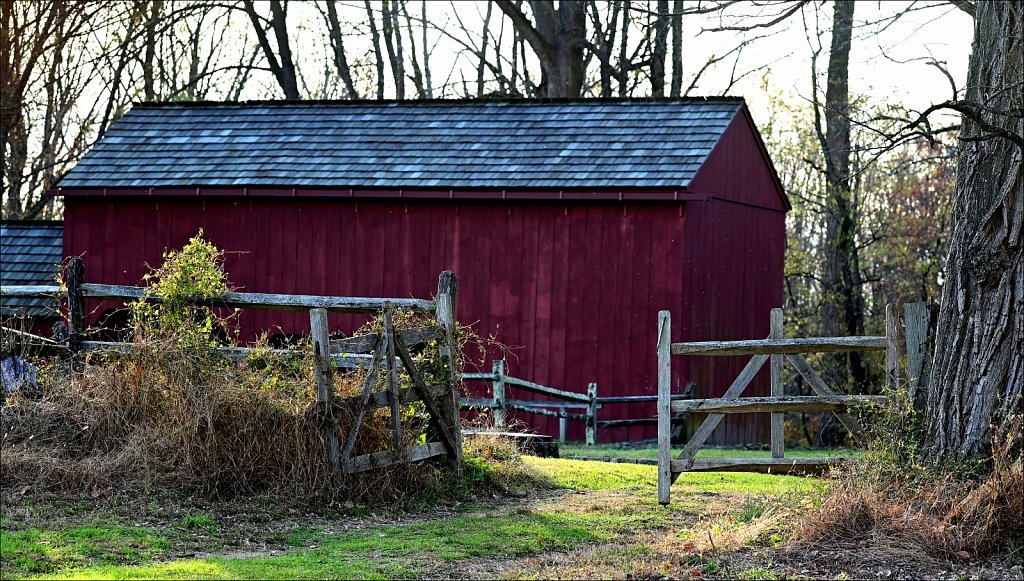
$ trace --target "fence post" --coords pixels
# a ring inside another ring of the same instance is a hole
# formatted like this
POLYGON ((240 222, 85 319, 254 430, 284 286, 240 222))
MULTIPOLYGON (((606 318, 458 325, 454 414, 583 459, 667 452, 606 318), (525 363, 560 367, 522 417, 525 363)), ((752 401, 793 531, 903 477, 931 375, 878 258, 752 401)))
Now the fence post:
POLYGON ((917 302, 903 305, 903 312, 907 361, 907 376, 909 391, 909 401, 915 410, 922 411, 925 403, 924 396, 930 382, 931 353, 930 346, 930 308, 925 302, 917 302))
POLYGON ((564 444, 566 442, 567 434, 567 417, 559 417, 559 442, 564 444))
POLYGON ((462 455, 462 433, 459 409, 459 393, 461 382, 461 369, 457 368, 459 357, 457 352, 458 346, 455 340, 456 330, 457 278, 452 271, 444 271, 439 276, 438 289, 435 298, 435 319, 438 326, 443 330, 444 338, 439 350, 441 361, 446 361, 449 368, 448 379, 448 394, 441 398, 442 412, 449 423, 449 427, 454 439, 456 458, 448 457, 448 466, 456 471, 461 471, 462 455))
POLYGON ((899 389, 901 380, 900 367, 900 326, 899 313, 896 305, 890 303, 886 305, 885 313, 886 315, 886 382, 889 388, 895 390, 899 389))
POLYGON ((317 408, 322 419, 321 434, 323 439, 326 459, 335 487, 340 485, 341 470, 339 456, 339 443, 337 435, 337 428, 333 412, 333 364, 330 358, 330 346, 327 313, 326 309, 311 309, 309 313, 310 317, 311 338, 315 356, 315 373, 317 388, 317 408))
MULTIPOLYGON (((773 458, 784 458, 785 413, 771 413, 771 450, 773 458)), ((784 397, 783 368, 783 355, 770 355, 771 397, 784 397)), ((784 313, 782 308, 772 308, 770 315, 770 339, 784 339, 784 313)))
POLYGON ((81 343, 85 325, 84 321, 85 317, 84 300, 81 287, 84 281, 85 270, 84 263, 80 257, 72 257, 68 263, 65 276, 67 292, 67 309, 68 323, 67 346, 72 357, 78 354, 81 348, 81 343))
POLYGON ((587 395, 589 400, 587 409, 586 442, 587 447, 597 445, 597 384, 593 382, 588 384, 587 391, 587 395))
POLYGON ((496 379, 492 382, 492 393, 494 401, 494 411, 495 427, 502 430, 506 429, 507 421, 506 413, 505 376, 505 361, 503 360, 496 360, 492 362, 492 372, 496 375, 496 379))
POLYGON ((670 503, 671 471, 671 413, 670 409, 671 391, 671 316, 669 311, 660 311, 658 317, 657 359, 658 363, 658 400, 657 407, 658 429, 658 502, 664 506, 670 503))

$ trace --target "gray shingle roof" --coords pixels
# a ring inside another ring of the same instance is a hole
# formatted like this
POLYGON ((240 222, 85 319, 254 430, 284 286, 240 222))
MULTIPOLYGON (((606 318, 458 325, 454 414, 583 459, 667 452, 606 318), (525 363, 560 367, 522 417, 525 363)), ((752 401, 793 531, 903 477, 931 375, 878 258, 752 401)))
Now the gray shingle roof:
POLYGON ((739 98, 666 100, 315 102, 276 102, 137 105, 120 119, 88 154, 60 182, 59 187, 263 186, 373 188, 685 188, 743 104, 739 98))
MULTIPOLYGON (((63 222, 4 222, 0 223, 0 285, 38 285, 55 284, 55 274, 62 260, 63 222)), ((32 316, 52 316, 56 314, 54 302, 46 299, 3 298, 0 313, 6 314, 23 313, 32 316)))

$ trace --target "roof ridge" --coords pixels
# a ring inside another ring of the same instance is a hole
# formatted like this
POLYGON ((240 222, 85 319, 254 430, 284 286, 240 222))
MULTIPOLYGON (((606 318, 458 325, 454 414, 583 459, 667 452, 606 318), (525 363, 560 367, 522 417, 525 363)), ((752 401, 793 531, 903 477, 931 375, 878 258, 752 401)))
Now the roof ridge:
POLYGON ((601 98, 529 98, 457 99, 368 99, 330 100, 321 99, 299 100, 252 100, 230 101, 170 101, 162 102, 146 101, 133 103, 132 108, 179 108, 233 106, 239 107, 250 106, 287 106, 302 107, 320 105, 376 106, 385 105, 422 106, 438 105, 447 106, 505 104, 539 105, 544 104, 629 104, 633 103, 656 104, 721 103, 745 103, 743 96, 692 96, 690 97, 623 97, 601 98))

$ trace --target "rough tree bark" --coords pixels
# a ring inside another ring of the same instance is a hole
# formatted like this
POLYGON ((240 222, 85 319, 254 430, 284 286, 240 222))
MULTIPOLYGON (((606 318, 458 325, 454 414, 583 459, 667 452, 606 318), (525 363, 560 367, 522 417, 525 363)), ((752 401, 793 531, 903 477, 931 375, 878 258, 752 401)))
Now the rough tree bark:
POLYGON ((682 13, 684 9, 683 0, 674 0, 671 21, 672 43, 672 66, 671 97, 676 98, 681 97, 683 64, 682 53, 682 13))
POLYGON ((670 20, 668 0, 657 0, 657 15, 654 22, 654 41, 650 59, 650 77, 653 97, 665 97, 665 91, 666 69, 665 65, 666 61, 670 20))
POLYGON ((585 77, 584 47, 586 43, 585 3, 579 0, 562 0, 555 9, 553 0, 533 0, 529 2, 533 16, 533 24, 513 1, 506 0, 496 0, 497 5, 510 20, 517 31, 531 47, 540 62, 543 79, 539 88, 539 96, 557 98, 580 97, 585 77))
POLYGON ((1024 180, 1022 165, 1024 146, 1024 1, 974 2, 975 34, 964 101, 957 108, 963 115, 957 162, 956 196, 937 333, 933 379, 925 405, 925 458, 939 462, 984 456, 989 450, 992 434, 990 427, 1007 428, 1010 415, 1022 413, 1022 387, 1024 383, 1024 180))

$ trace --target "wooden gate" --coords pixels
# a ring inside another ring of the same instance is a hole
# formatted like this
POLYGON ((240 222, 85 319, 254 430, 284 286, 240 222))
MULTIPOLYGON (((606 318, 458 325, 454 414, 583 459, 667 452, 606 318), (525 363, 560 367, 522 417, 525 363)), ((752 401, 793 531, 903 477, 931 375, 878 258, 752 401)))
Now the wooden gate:
MULTIPOLYGON (((310 336, 316 359, 317 407, 323 451, 335 483, 339 482, 342 475, 446 454, 449 467, 459 471, 462 457, 459 391, 462 381, 455 340, 456 326, 455 314, 457 279, 451 271, 441 272, 435 299, 316 296, 229 292, 214 298, 192 301, 198 305, 225 308, 294 311, 310 311, 310 336), (366 411, 377 408, 391 408, 392 449, 352 457, 366 411), (327 313, 381 315, 382 328, 376 333, 334 340, 329 339, 327 313), (402 435, 400 407, 421 400, 430 419, 426 443, 406 447, 402 435), (368 368, 360 397, 341 399, 334 396, 333 377, 337 369, 368 368), (395 330, 392 315, 397 308, 432 317, 431 324, 411 329, 395 330), (410 346, 433 341, 439 346, 437 360, 426 362, 412 358, 410 346), (352 419, 343 441, 339 440, 336 414, 347 413, 352 419), (435 380, 428 384, 416 362, 431 366, 435 380), (398 369, 403 369, 412 386, 401 389, 398 369), (386 386, 384 391, 373 391, 380 382, 386 386)), ((29 286, 0 286, 0 297, 25 297, 48 298, 64 302, 68 329, 66 342, 62 344, 28 335, 41 343, 41 353, 76 357, 82 354, 137 349, 135 343, 85 340, 85 300, 143 300, 157 302, 163 300, 143 287, 85 283, 85 266, 80 258, 72 258, 66 270, 66 291, 55 285, 29 286)), ((247 347, 214 347, 210 349, 233 361, 245 360, 255 349, 247 347)), ((271 348, 270 352, 287 358, 297 354, 296 350, 271 348)))
MULTIPOLYGON (((898 385, 900 378, 899 323, 894 306, 886 307, 886 336, 800 338, 784 338, 782 309, 772 309, 769 338, 760 340, 671 343, 671 314, 667 311, 659 312, 657 345, 659 398, 658 403, 658 499, 661 504, 669 504, 671 483, 684 471, 750 471, 785 473, 791 471, 817 471, 843 460, 839 458, 784 458, 784 413, 792 411, 832 411, 857 440, 863 443, 866 438, 863 428, 847 410, 852 407, 887 402, 887 396, 838 395, 811 366, 802 353, 865 351, 886 351, 886 367, 889 385, 898 385), (752 355, 750 361, 720 398, 671 401, 672 356, 699 356, 723 356, 752 355), (694 457, 727 413, 755 413, 771 412, 771 458, 758 458, 701 460, 694 457), (675 460, 671 458, 670 421, 672 412, 708 412, 704 422, 694 433, 675 460), (789 362, 816 392, 814 396, 785 396, 783 389, 783 364, 789 362), (741 398, 743 391, 767 362, 771 366, 771 396, 741 398)), ((927 310, 918 303, 904 306, 907 335, 907 352, 911 386, 920 385, 927 340, 921 342, 919 331, 911 337, 910 328, 922 329, 921 317, 925 317, 923 327, 927 337, 927 310)))

